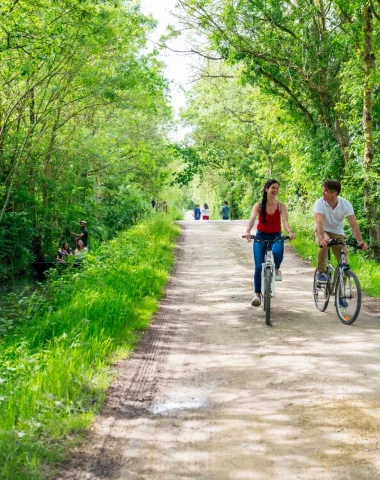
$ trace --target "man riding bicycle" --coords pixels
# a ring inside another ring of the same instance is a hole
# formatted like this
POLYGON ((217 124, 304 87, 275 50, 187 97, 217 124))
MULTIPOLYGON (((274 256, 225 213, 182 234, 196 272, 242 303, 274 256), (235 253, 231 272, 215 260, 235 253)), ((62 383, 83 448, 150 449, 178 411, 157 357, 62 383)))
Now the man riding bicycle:
MULTIPOLYGON (((323 197, 317 200, 314 205, 314 213, 316 222, 315 229, 315 237, 316 241, 321 247, 318 252, 318 264, 317 268, 318 272, 317 279, 320 283, 327 283, 326 268, 326 262, 328 254, 328 242, 332 239, 336 239, 343 242, 346 238, 344 231, 344 219, 347 217, 352 233, 362 250, 367 249, 367 245, 363 240, 354 212, 352 204, 347 200, 339 196, 341 189, 341 185, 339 181, 331 180, 324 181, 323 197)), ((334 254, 339 263, 341 245, 331 246, 334 254)), ((345 250, 346 264, 347 262, 347 250, 345 246, 345 250)))

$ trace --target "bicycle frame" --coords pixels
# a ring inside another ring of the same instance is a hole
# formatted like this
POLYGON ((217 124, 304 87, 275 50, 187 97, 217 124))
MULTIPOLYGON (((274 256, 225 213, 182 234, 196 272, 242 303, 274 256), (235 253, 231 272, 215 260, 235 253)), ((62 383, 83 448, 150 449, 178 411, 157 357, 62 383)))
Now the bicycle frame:
MULTIPOLYGON (((264 244, 265 248, 264 261, 262 264, 261 285, 261 291, 266 320, 266 324, 269 326, 271 323, 270 319, 271 299, 275 294, 275 267, 272 249, 272 245, 277 241, 284 241, 290 238, 289 236, 279 236, 273 240, 263 240, 258 238, 254 235, 251 235, 251 238, 264 244), (269 295, 267 290, 270 290, 269 295), (269 286, 267 289, 267 284, 269 286)), ((246 238, 245 235, 241 237, 246 238)))
POLYGON ((333 239, 329 242, 327 261, 327 283, 318 280, 318 268, 315 272, 313 290, 314 299, 316 306, 319 311, 324 312, 329 304, 330 296, 334 294, 334 304, 338 317, 343 324, 350 325, 355 322, 360 312, 362 295, 359 279, 346 262, 345 253, 345 248, 346 242, 333 239), (331 261, 331 247, 334 245, 341 245, 340 252, 340 257, 335 268, 331 261))
POLYGON ((338 277, 340 282, 343 290, 344 288, 344 272, 350 269, 349 264, 345 263, 345 259, 344 244, 341 244, 340 259, 336 267, 334 267, 331 261, 331 248, 328 249, 327 267, 328 273, 328 286, 331 295, 335 295, 336 290, 338 283, 338 277))
POLYGON ((271 277, 271 297, 275 297, 275 276, 274 274, 275 270, 275 266, 273 257, 272 246, 269 242, 266 245, 266 249, 264 259, 262 266, 261 281, 261 292, 264 298, 266 293, 265 290, 265 273, 269 270, 271 277))

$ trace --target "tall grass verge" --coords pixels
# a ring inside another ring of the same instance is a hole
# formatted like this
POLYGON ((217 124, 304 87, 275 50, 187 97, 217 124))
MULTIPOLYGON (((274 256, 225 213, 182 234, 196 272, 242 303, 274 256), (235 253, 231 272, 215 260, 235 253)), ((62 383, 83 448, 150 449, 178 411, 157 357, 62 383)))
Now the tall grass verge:
MULTIPOLYGON (((313 266, 317 266, 317 260, 318 248, 314 239, 314 219, 311 211, 305 213, 293 211, 289 215, 289 221, 292 228, 297 237, 291 244, 300 256, 310 261, 313 266)), ((368 252, 364 252, 357 250, 349 249, 349 263, 352 269, 358 276, 364 293, 373 297, 380 298, 380 263, 369 259, 368 252)), ((350 233, 350 228, 347 226, 346 232, 350 233)), ((352 236, 348 234, 349 239, 352 236)))
POLYGON ((125 357, 134 347, 141 331, 147 326, 152 315, 156 310, 174 260, 173 247, 180 230, 168 216, 158 214, 100 247, 94 256, 89 255, 84 259, 82 268, 61 273, 53 272, 44 297, 35 299, 30 310, 15 327, 2 336, 0 343, 0 479, 35 480, 45 478, 42 467, 62 459, 62 453, 77 436, 72 434, 85 431, 100 408, 111 380, 110 365, 116 357, 125 357))

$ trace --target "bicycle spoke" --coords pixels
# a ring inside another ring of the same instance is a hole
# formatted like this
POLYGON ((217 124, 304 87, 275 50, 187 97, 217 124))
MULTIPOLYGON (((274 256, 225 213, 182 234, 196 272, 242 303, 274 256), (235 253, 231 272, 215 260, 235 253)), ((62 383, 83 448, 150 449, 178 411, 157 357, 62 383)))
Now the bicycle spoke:
POLYGON ((268 268, 265 272, 265 290, 264 305, 266 317, 266 324, 271 326, 270 315, 271 293, 271 272, 268 268))
POLYGON ((314 277, 313 292, 315 304, 318 310, 322 312, 326 310, 327 307, 329 302, 330 294, 329 288, 327 284, 323 284, 318 282, 317 277, 318 271, 316 270, 314 277))
POLYGON ((343 323, 350 325, 356 320, 359 314, 361 306, 361 299, 362 295, 359 281, 357 277, 351 270, 345 272, 343 280, 339 277, 336 293, 336 309, 338 316, 343 323))

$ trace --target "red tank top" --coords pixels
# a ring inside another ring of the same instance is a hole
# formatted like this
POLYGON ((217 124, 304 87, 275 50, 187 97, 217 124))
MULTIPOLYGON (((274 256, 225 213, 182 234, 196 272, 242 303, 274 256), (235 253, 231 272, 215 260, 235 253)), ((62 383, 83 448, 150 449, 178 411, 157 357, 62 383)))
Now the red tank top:
POLYGON ((259 216, 259 220, 257 230, 266 233, 278 233, 282 231, 281 225, 280 204, 273 214, 266 214, 266 223, 262 222, 265 220, 260 209, 259 216))

